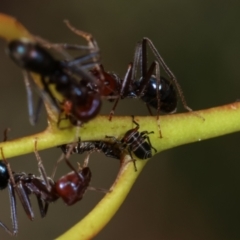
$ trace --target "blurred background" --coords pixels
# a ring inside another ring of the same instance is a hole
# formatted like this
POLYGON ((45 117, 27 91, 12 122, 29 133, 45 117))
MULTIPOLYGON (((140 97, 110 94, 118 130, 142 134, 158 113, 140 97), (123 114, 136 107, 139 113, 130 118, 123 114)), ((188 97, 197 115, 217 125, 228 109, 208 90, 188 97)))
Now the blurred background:
MULTIPOLYGON (((128 64, 132 59, 136 43, 144 37, 150 38, 180 82, 189 105, 195 110, 208 108, 233 102, 240 98, 240 73, 239 69, 240 57, 240 1, 229 1, 197 0, 193 1, 125 0, 84 0, 19 1, 7 0, 0 0, 0 11, 15 17, 33 33, 53 42, 84 43, 82 40, 69 31, 63 23, 63 19, 69 19, 73 25, 82 30, 92 33, 97 40, 101 50, 102 61, 107 71, 113 71, 123 77, 128 64)), ((136 239, 140 240, 149 239, 179 240, 184 239, 240 239, 240 173, 239 149, 240 135, 236 133, 222 137, 179 147, 159 154, 148 163, 123 205, 112 220, 95 239, 136 239)), ((33 127, 29 125, 25 89, 21 70, 12 63, 5 53, 6 42, 0 40, 0 107, 1 111, 0 126, 0 134, 7 126, 12 129, 9 138, 13 139, 39 132, 46 128, 46 117, 43 113, 37 126, 33 127)), ((29 221, 18 201, 19 239, 53 239, 65 231, 88 213, 102 197, 101 193, 88 191, 81 202, 71 207, 65 206, 61 200, 51 205, 47 217, 41 220, 35 198, 32 197, 33 208, 36 216, 33 222, 29 221)), ((90 163, 93 174, 92 186, 105 188, 109 188, 115 177, 119 166, 117 161, 105 158, 102 154, 95 154, 90 163)), ((34 154, 9 159, 13 170, 38 174, 37 165, 34 154)), ((140 101, 122 100, 115 114, 124 115, 148 115, 145 105, 140 101)), ((11 226, 8 194, 7 190, 0 192, 0 220, 11 226)), ((39 152, 49 174, 60 154, 59 148, 39 152)), ((108 114, 112 105, 105 101, 102 114, 108 114)), ((63 164, 58 171, 58 177, 70 170, 63 164)), ((4 230, 0 228, 0 239, 11 239, 4 230)), ((77 156, 77 161, 85 156, 77 156)))

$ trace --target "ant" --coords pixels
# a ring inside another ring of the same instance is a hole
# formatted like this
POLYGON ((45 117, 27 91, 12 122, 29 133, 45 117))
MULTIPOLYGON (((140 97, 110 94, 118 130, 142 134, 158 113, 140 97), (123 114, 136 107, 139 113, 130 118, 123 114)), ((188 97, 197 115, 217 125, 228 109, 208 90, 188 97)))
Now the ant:
MULTIPOLYGON (((185 109, 191 112, 192 110, 187 104, 182 91, 181 87, 172 71, 169 68, 150 39, 145 37, 142 41, 138 42, 135 50, 133 62, 129 64, 127 71, 123 79, 119 78, 116 74, 106 72, 101 64, 101 73, 104 77, 104 82, 102 92, 102 96, 116 96, 116 99, 109 116, 110 122, 120 99, 129 98, 139 98, 145 102, 150 113, 152 116, 151 107, 157 110, 157 118, 160 137, 162 137, 159 120, 159 113, 172 113, 176 112, 177 106, 177 93, 179 95, 185 109), (156 59, 148 69, 147 58, 147 47, 149 47, 156 59), (160 75, 160 66, 161 66, 169 78, 169 80, 160 75), (140 79, 137 75, 139 66, 140 68, 140 79)), ((93 69, 91 73, 98 78, 98 70, 93 69)), ((203 118, 199 114, 198 117, 203 118)))
MULTIPOLYGON (((101 87, 94 76, 86 70, 94 66, 98 69, 99 50, 96 43, 92 41, 91 46, 75 46, 75 49, 86 49, 90 51, 86 54, 69 61, 63 60, 56 60, 44 47, 37 43, 29 41, 25 39, 17 39, 9 42, 7 50, 9 56, 16 64, 26 71, 36 73, 41 76, 40 87, 42 97, 48 101, 59 112, 65 112, 67 117, 69 117, 72 124, 77 125, 76 122, 84 123, 94 118, 99 113, 101 106, 101 97, 98 91, 101 87), (59 101, 59 94, 61 99, 60 104, 59 101), (53 88, 55 88, 56 92, 54 92, 53 88)), ((33 125, 36 123, 36 116, 33 112, 32 101, 32 96, 30 88, 31 82, 35 83, 29 79, 30 75, 25 75, 25 82, 27 90, 30 121, 33 125)), ((82 32, 82 36, 89 40, 89 33, 82 32)), ((66 45, 65 48, 71 48, 73 45, 66 45)))
POLYGON ((0 148, 1 155, 3 160, 0 163, 0 189, 2 190, 8 187, 10 202, 12 225, 13 230, 12 231, 4 224, 0 220, 0 225, 11 235, 16 235, 18 232, 18 225, 16 209, 16 202, 15 191, 18 196, 27 216, 30 220, 34 220, 34 215, 30 200, 29 195, 33 194, 36 196, 41 217, 45 217, 48 210, 49 203, 54 202, 60 198, 69 206, 70 206, 81 200, 86 190, 98 190, 106 193, 108 191, 101 189, 97 189, 89 186, 92 174, 90 169, 88 166, 89 155, 85 160, 82 168, 79 166, 78 170, 75 169, 66 157, 64 157, 65 161, 72 171, 63 176, 55 182, 52 177, 48 177, 47 175, 41 159, 37 151, 37 141, 35 140, 34 150, 38 164, 38 169, 40 173, 40 178, 30 173, 29 174, 23 173, 16 173, 12 171, 10 165, 4 156, 3 149, 0 148))
POLYGON ((148 135, 154 133, 152 130, 151 132, 145 131, 139 132, 140 125, 134 120, 134 116, 132 116, 132 121, 136 126, 136 127, 127 131, 124 136, 121 140, 117 140, 115 137, 111 136, 106 136, 106 138, 110 138, 114 140, 117 144, 118 143, 121 149, 127 149, 128 152, 134 162, 135 172, 136 170, 135 161, 133 157, 132 156, 132 152, 134 153, 137 158, 144 160, 152 157, 152 148, 156 154, 157 150, 153 147, 151 143, 148 135))
POLYGON ((75 146, 73 143, 73 148, 71 145, 72 144, 66 144, 59 146, 64 154, 67 154, 69 150, 72 147, 71 154, 72 153, 82 154, 85 152, 102 152, 104 153, 106 157, 114 158, 119 160, 121 156, 121 152, 122 152, 115 144, 107 143, 109 142, 99 141, 86 141, 82 142, 79 138, 79 140, 75 146))

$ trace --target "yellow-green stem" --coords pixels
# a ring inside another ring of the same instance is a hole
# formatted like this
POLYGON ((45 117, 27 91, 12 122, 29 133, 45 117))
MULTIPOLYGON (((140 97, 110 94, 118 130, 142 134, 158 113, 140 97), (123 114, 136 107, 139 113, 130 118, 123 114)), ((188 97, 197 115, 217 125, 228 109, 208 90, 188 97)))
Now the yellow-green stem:
MULTIPOLYGON (((159 138, 156 117, 135 117, 135 120, 139 122, 140 126, 140 130, 154 131, 155 133, 151 135, 151 142, 158 152, 171 148, 185 144, 199 141, 231 133, 235 132, 240 130, 240 103, 235 103, 196 112, 206 120, 204 121, 193 113, 177 114, 160 117, 163 138, 159 138)), ((111 219, 123 202, 131 188, 147 161, 139 160, 136 162, 138 171, 134 171, 132 163, 126 164, 121 170, 115 182, 111 192, 107 194, 99 204, 81 221, 57 239, 90 239, 96 235, 111 219)), ((56 127, 57 114, 47 105, 49 125, 45 131, 37 134, 5 142, 0 144, 6 158, 12 157, 33 152, 35 139, 38 138, 38 150, 54 147, 62 144, 71 142, 76 139, 76 128, 72 127, 65 130, 61 130, 56 127)), ((80 128, 79 134, 81 137, 82 141, 101 140, 106 140, 105 135, 114 136, 121 139, 125 132, 133 127, 132 120, 130 116, 123 117, 115 116, 111 122, 108 121, 108 116, 100 116, 80 128)), ((26 37, 32 39, 31 34, 18 22, 14 18, 0 13, 0 36, 8 41, 22 37, 26 37)), ((125 161, 129 157, 126 154, 125 161)), ((34 76, 37 82, 37 76, 34 76)))

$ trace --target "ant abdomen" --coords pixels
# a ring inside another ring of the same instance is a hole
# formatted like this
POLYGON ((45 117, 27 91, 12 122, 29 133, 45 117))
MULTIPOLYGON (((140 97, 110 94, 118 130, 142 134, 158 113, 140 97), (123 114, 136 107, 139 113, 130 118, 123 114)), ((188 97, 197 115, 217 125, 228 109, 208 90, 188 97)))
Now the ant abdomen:
MULTIPOLYGON (((140 146, 139 147, 139 142, 135 142, 137 143, 131 143, 133 144, 132 146, 130 145, 131 152, 132 150, 137 158, 138 156, 138 158, 143 160, 148 159, 152 157, 151 144, 150 146, 148 142, 141 142, 140 146)), ((140 133, 138 137, 139 138, 141 139, 140 133)))
POLYGON ((55 185, 55 190, 57 193, 63 200, 69 206, 81 200, 84 194, 88 187, 92 176, 90 168, 86 167, 80 171, 79 170, 77 175, 76 172, 71 172, 65 175, 58 180, 55 185))
POLYGON ((101 99, 99 95, 97 94, 95 95, 88 95, 88 97, 83 100, 80 104, 76 104, 72 106, 71 113, 73 117, 77 119, 81 119, 82 122, 86 122, 90 120, 96 116, 99 112, 101 108, 101 99))
MULTIPOLYGON (((172 113, 176 111, 178 99, 177 98, 177 94, 173 85, 170 81, 161 76, 160 78, 159 89, 160 108, 160 112, 165 113, 172 113)), ((159 105, 158 101, 158 97, 156 93, 157 91, 157 82, 155 76, 152 76, 149 80, 144 93, 141 97, 142 100, 147 104, 155 109, 158 109, 159 105)))

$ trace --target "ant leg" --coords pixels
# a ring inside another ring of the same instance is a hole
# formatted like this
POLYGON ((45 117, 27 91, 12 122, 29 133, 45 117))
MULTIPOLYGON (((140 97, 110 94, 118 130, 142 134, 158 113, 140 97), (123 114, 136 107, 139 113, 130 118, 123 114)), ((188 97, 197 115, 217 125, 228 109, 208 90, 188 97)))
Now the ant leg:
POLYGON ((73 148, 69 148, 71 149, 69 152, 69 149, 67 154, 62 153, 60 157, 57 161, 54 167, 53 171, 51 175, 51 178, 54 178, 58 164, 64 160, 65 160, 66 163, 69 167, 71 169, 79 176, 78 172, 77 171, 72 165, 69 160, 70 159, 68 159, 71 153, 70 152, 72 149, 73 148))
POLYGON ((46 185, 48 191, 51 191, 51 187, 46 173, 43 163, 39 154, 37 150, 37 139, 36 137, 34 144, 34 151, 38 164, 38 169, 42 178, 44 181, 46 185))
MULTIPOLYGON (((90 47, 90 51, 93 52, 99 52, 99 48, 97 43, 95 39, 93 38, 92 34, 82 31, 74 27, 70 24, 69 20, 64 20, 64 22, 71 31, 77 35, 83 38, 88 42, 88 46, 90 47)), ((95 68, 96 68, 99 73, 100 80, 103 81, 104 79, 103 72, 102 74, 101 68, 99 64, 96 64, 95 68)), ((96 58, 93 58, 94 63, 95 62, 98 62, 96 58)))
MULTIPOLYGON (((102 188, 98 188, 90 186, 87 187, 88 190, 92 190, 104 193, 107 193, 111 191, 102 188)), ((84 160, 83 167, 81 168, 79 163, 79 169, 81 170, 87 167, 89 162, 89 158, 91 154, 92 153, 89 153, 84 160)))
POLYGON ((49 44, 44 44, 44 47, 57 49, 61 49, 62 47, 62 49, 73 50, 92 50, 92 47, 88 46, 85 46, 76 44, 60 43, 47 43, 49 44))
MULTIPOLYGON (((139 65, 140 59, 142 59, 145 57, 142 57, 142 43, 140 42, 138 42, 135 49, 134 54, 134 58, 133 63, 131 80, 133 81, 136 80, 137 72, 139 65)), ((143 61, 142 60, 141 74, 144 78, 146 74, 146 67, 147 66, 143 65, 143 61)))
POLYGON ((67 127, 62 127, 61 128, 60 123, 65 120, 69 120, 69 116, 65 115, 64 117, 60 116, 62 115, 64 111, 63 110, 60 114, 59 112, 57 124, 58 129, 62 130, 67 129, 69 129, 73 127, 72 125, 66 126, 67 127))
POLYGON ((109 115, 109 121, 111 121, 120 98, 123 98, 126 93, 126 88, 127 90, 129 86, 131 81, 132 65, 132 63, 129 64, 129 65, 123 81, 122 80, 121 88, 119 94, 119 95, 116 99, 113 107, 109 115))
POLYGON ((125 163, 131 162, 132 160, 133 163, 135 172, 137 172, 136 161, 136 159, 134 159, 130 150, 128 148, 127 150, 131 158, 131 160, 125 163))
MULTIPOLYGON (((51 175, 51 178, 54 179, 54 175, 55 176, 58 165, 58 164, 64 160, 65 160, 65 158, 69 159, 71 154, 72 154, 73 150, 77 145, 77 148, 80 143, 81 143, 81 139, 79 138, 78 142, 71 144, 69 148, 67 147, 69 146, 65 145, 57 146, 61 148, 63 152, 55 164, 51 175)), ((76 172, 75 168, 74 171, 76 172)))
POLYGON ((143 41, 137 44, 137 46, 135 50, 133 68, 132 81, 136 80, 136 79, 137 70, 140 62, 141 66, 141 76, 142 78, 140 82, 138 97, 140 97, 142 96, 151 77, 153 73, 156 66, 156 64, 154 61, 151 65, 149 69, 147 69, 147 49, 146 44, 143 44, 143 41))
POLYGON ((79 121, 77 121, 76 131, 75 138, 74 142, 73 147, 71 150, 72 153, 72 149, 76 146, 78 142, 77 139, 79 139, 79 134, 81 126, 81 122, 79 121))
POLYGON ((12 192, 16 191, 24 209, 26 213, 30 220, 33 220, 34 216, 30 202, 28 195, 21 181, 20 180, 16 186, 16 184, 14 178, 13 173, 11 169, 10 165, 6 159, 5 159, 2 148, 0 148, 2 159, 4 162, 7 168, 10 180, 9 184, 8 185, 10 197, 11 211, 12 216, 15 222, 15 224, 13 221, 13 225, 14 225, 18 224, 16 222, 17 217, 16 216, 16 206, 14 206, 14 204, 16 205, 15 200, 16 202, 14 192, 12 195, 12 192))
POLYGON ((16 235, 18 231, 18 224, 17 215, 16 202, 16 198, 14 188, 12 184, 10 183, 8 183, 8 188, 10 204, 11 216, 12 221, 13 235, 16 235))
POLYGON ((143 95, 148 84, 152 75, 153 75, 155 69, 156 72, 156 62, 153 62, 150 66, 150 67, 147 72, 144 78, 143 76, 139 86, 139 90, 138 97, 144 96, 143 95))
POLYGON ((6 128, 4 131, 3 143, 4 142, 6 142, 8 137, 8 132, 12 130, 10 128, 6 128))
POLYGON ((112 109, 110 112, 109 117, 109 121, 111 121, 113 116, 115 112, 115 110, 117 106, 120 99, 120 97, 119 95, 117 99, 116 99, 112 109))
MULTIPOLYGON (((78 172, 73 166, 70 162, 69 159, 72 152, 72 150, 75 146, 73 143, 72 145, 68 150, 67 154, 62 154, 63 156, 63 158, 68 166, 69 166, 70 169, 72 169, 72 172, 73 170, 81 181, 82 179, 78 172)), ((58 161, 58 162, 62 161, 61 157, 58 161)))
POLYGON ((16 203, 16 199, 15 195, 14 188, 11 183, 8 183, 8 188, 10 204, 11 217, 12 223, 12 231, 4 224, 0 221, 0 226, 4 228, 6 232, 13 236, 16 236, 18 232, 18 222, 17 218, 16 203))
MULTIPOLYGON (((176 88, 183 105, 183 106, 187 111, 192 112, 193 110, 188 106, 184 96, 183 93, 182 89, 180 85, 177 80, 177 79, 173 73, 169 68, 161 56, 151 40, 150 39, 145 37, 142 41, 145 46, 147 44, 152 51, 152 52, 161 66, 162 66, 164 70, 168 76, 172 81, 174 84, 176 88)), ((202 116, 196 113, 193 114, 199 117, 203 120, 205 120, 202 116)))
POLYGON ((17 184, 15 188, 15 192, 16 191, 19 198, 26 214, 31 221, 34 219, 34 215, 31 204, 29 197, 29 195, 26 190, 24 184, 21 180, 17 183, 17 184))
POLYGON ((143 38, 143 45, 145 45, 147 44, 150 48, 155 56, 157 60, 163 68, 165 72, 166 72, 168 76, 174 83, 177 89, 179 95, 182 101, 184 108, 189 111, 193 111, 192 110, 187 104, 180 85, 177 80, 175 76, 169 68, 161 56, 156 48, 152 42, 149 38, 143 38))
POLYGON ((80 60, 72 59, 71 55, 68 54, 64 49, 74 49, 85 49, 91 51, 91 54, 88 53, 85 57, 87 58, 91 58, 93 59, 93 63, 88 65, 86 64, 82 67, 87 68, 96 67, 99 72, 101 79, 103 79, 103 74, 102 76, 101 70, 98 63, 98 55, 99 49, 97 48, 83 46, 64 44, 53 44, 39 37, 35 36, 36 41, 48 48, 53 48, 57 51, 61 53, 66 59, 66 63, 65 61, 66 66, 71 67, 71 70, 76 73, 80 74, 83 78, 90 79, 94 82, 95 80, 86 70, 78 67, 76 65, 80 60), (76 67, 74 68, 75 65, 76 67))
POLYGON ((18 229, 16 229, 12 231, 3 223, 0 221, 0 225, 8 234, 12 236, 16 236, 18 231, 18 229))
POLYGON ((156 66, 155 71, 156 71, 156 75, 157 91, 156 89, 157 95, 157 121, 158 129, 160 137, 161 138, 162 138, 162 134, 160 124, 160 119, 159 114, 160 116, 161 99, 159 87, 160 87, 160 67, 158 62, 155 62, 156 66))
POLYGON ((143 42, 139 42, 136 47, 134 55, 133 69, 132 74, 132 78, 131 76, 132 81, 136 80, 137 71, 140 63, 141 65, 141 74, 142 78, 140 82, 139 89, 138 97, 140 97, 142 96, 151 77, 154 71, 156 65, 155 62, 153 62, 148 70, 147 69, 147 51, 146 44, 143 44, 143 42))
POLYGON ((139 126, 139 122, 138 124, 134 119, 134 116, 132 114, 131 118, 132 116, 132 121, 136 126, 136 131, 138 131, 140 124, 139 126))
POLYGON ((86 69, 88 69, 96 67, 99 63, 99 52, 92 52, 80 57, 78 57, 65 63, 67 67, 80 66, 86 69), (92 64, 92 59, 94 59, 93 63, 92 64))
MULTIPOLYGON (((106 134, 105 138, 109 138, 114 140, 114 142, 120 145, 121 146, 122 146, 121 148, 122 150, 126 147, 122 144, 123 143, 116 138, 117 137, 111 136, 107 136, 106 134)), ((131 160, 133 162, 135 171, 137 171, 136 162, 136 161, 132 156, 132 154, 130 150, 128 148, 127 150, 131 158, 130 162, 131 160)))
MULTIPOLYGON (((21 181, 18 182, 18 184, 16 184, 10 165, 6 159, 5 158, 2 147, 0 148, 2 159, 4 162, 7 168, 10 180, 8 184, 9 194, 11 213, 12 222, 13 226, 13 232, 14 236, 17 232, 18 230, 17 216, 16 211, 16 202, 14 190, 16 191, 24 209, 26 213, 30 220, 33 220, 34 216, 29 198, 27 193, 21 181)), ((1 223, 0 225, 4 228, 4 227, 1 223)), ((7 231, 6 227, 5 230, 7 231)))
POLYGON ((16 203, 16 199, 15 195, 14 188, 11 183, 8 183, 8 188, 10 204, 11 217, 12 223, 12 230, 13 228, 12 232, 5 224, 0 221, 0 225, 8 234, 12 236, 16 236, 18 232, 18 222, 17 218, 16 203))
POLYGON ((147 131, 143 131, 142 133, 141 131, 141 136, 145 139, 147 139, 148 143, 150 146, 155 152, 156 154, 157 150, 157 149, 152 146, 149 136, 148 137, 149 134, 152 134, 155 133, 153 131, 149 132, 147 131), (147 136, 144 134, 148 134, 147 136))
POLYGON ((70 24, 69 20, 64 20, 64 22, 71 31, 77 35, 85 39, 88 43, 92 50, 97 50, 99 49, 96 41, 93 37, 92 34, 82 31, 78 29, 77 29, 70 24))
POLYGON ((58 164, 64 160, 64 157, 65 153, 62 153, 61 155, 55 164, 51 175, 51 179, 54 179, 58 165, 58 164))
POLYGON ((66 59, 70 59, 72 58, 70 54, 69 54, 65 51, 62 49, 73 50, 92 50, 93 48, 89 46, 85 46, 76 44, 58 43, 51 43, 44 39, 38 36, 34 36, 35 40, 39 43, 44 47, 50 49, 52 48, 62 54, 66 59))
MULTIPOLYGON (((15 190, 16 191, 21 202, 26 213, 30 219, 31 220, 33 220, 34 216, 31 206, 30 201, 26 192, 24 188, 21 184, 16 185, 12 171, 10 165, 6 159, 5 159, 2 148, 0 148, 2 159, 4 162, 7 168, 10 180, 9 185, 8 183, 9 193, 10 194, 15 190)), ((13 207, 10 209, 12 209, 11 212, 12 215, 15 220, 13 221, 16 221, 16 207, 14 207, 15 201, 15 194, 13 198, 10 196, 10 202, 13 207)), ((17 223, 13 223, 14 226, 17 223)))
MULTIPOLYGON (((135 68, 133 72, 135 71, 135 76, 133 76, 135 79, 136 75, 136 71, 139 64, 139 60, 142 64, 141 68, 142 74, 142 79, 140 82, 138 97, 141 97, 144 93, 147 86, 155 70, 156 79, 157 87, 156 85, 157 106, 157 122, 160 138, 162 138, 159 115, 160 115, 160 109, 161 99, 159 87, 160 87, 160 70, 159 63, 156 61, 153 62, 148 70, 147 69, 147 49, 146 40, 145 42, 143 38, 142 44, 138 43, 135 52, 134 63, 135 68)), ((148 108, 149 110, 149 105, 148 108)))
POLYGON ((93 187, 92 186, 88 186, 87 189, 88 190, 96 191, 101 192, 106 194, 107 193, 111 192, 111 191, 106 189, 93 187))
POLYGON ((40 212, 42 218, 46 216, 48 209, 49 204, 48 204, 46 201, 44 205, 42 198, 41 200, 41 197, 36 195, 38 203, 38 205, 40 212))

